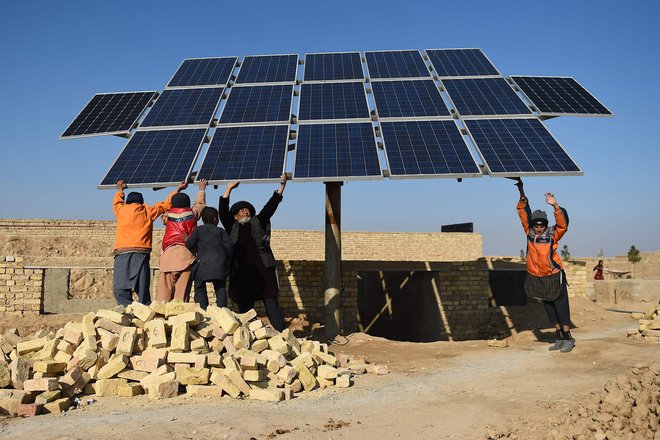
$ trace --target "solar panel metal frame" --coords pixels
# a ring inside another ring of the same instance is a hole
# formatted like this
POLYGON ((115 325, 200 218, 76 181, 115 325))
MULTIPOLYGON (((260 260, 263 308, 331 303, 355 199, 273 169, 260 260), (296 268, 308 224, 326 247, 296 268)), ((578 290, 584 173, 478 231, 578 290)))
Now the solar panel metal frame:
POLYGON ((398 79, 373 80, 368 84, 371 84, 371 92, 373 97, 375 114, 378 121, 387 122, 407 121, 428 120, 441 120, 456 119, 443 97, 440 89, 432 78, 410 79, 398 79), (426 80, 432 81, 438 93, 438 96, 442 103, 447 109, 448 113, 447 115, 425 116, 408 116, 386 117, 381 117, 378 108, 378 104, 375 93, 373 89, 373 84, 378 83, 393 82, 416 81, 421 81, 426 80))
MULTIPOLYGON (((585 174, 577 163, 564 147, 545 126, 541 120, 541 119, 535 116, 529 117, 523 118, 497 118, 500 120, 526 119, 538 120, 552 138, 573 162, 578 167, 579 171, 572 172, 550 171, 519 172, 515 173, 501 172, 492 172, 489 165, 485 159, 467 124, 464 124, 468 137, 474 146, 483 164, 485 170, 488 175, 495 177, 505 177, 548 176, 581 176, 585 174)), ((473 120, 491 120, 496 118, 474 118, 473 120)))
POLYGON ((220 127, 227 126, 243 126, 266 125, 283 125, 290 122, 292 118, 295 92, 295 87, 294 83, 263 84, 235 85, 228 89, 230 90, 229 97, 225 98, 225 105, 217 118, 217 122, 216 126, 220 127), (283 86, 286 85, 291 85, 291 100, 289 110, 289 116, 288 121, 269 121, 232 123, 220 122, 223 114, 227 106, 227 104, 231 96, 231 91, 234 89, 267 86, 283 86))
POLYGON ((305 53, 303 68, 303 73, 301 82, 306 83, 313 83, 336 82, 366 82, 366 76, 364 70, 364 65, 362 53, 358 51, 344 51, 342 52, 317 52, 305 53), (362 78, 330 80, 309 80, 305 79, 306 72, 308 64, 307 61, 307 55, 323 55, 346 54, 350 54, 353 53, 357 53, 359 57, 360 61, 360 65, 362 70, 362 78))
POLYGON ((236 76, 236 81, 233 83, 237 86, 245 86, 252 85, 256 86, 267 85, 273 85, 296 84, 298 76, 298 70, 300 61, 300 57, 297 53, 295 54, 277 54, 255 55, 246 55, 240 63, 239 70, 236 76), (241 71, 243 68, 246 59, 250 57, 254 58, 265 57, 273 57, 276 56, 296 56, 296 64, 295 78, 291 81, 267 82, 239 82, 240 78, 241 71))
POLYGON ((365 63, 367 71, 367 77, 372 81, 400 80, 409 80, 428 79, 432 79, 433 75, 425 61, 424 56, 418 49, 400 49, 398 50, 389 50, 369 51, 365 51, 364 54, 365 63), (375 78, 371 76, 371 72, 369 68, 369 63, 367 57, 367 53, 384 53, 387 52, 417 52, 420 56, 420 58, 426 67, 427 76, 419 77, 395 77, 379 78, 375 78))
POLYGON ((490 76, 488 77, 460 77, 444 78, 441 80, 442 87, 446 94, 453 108, 453 110, 460 119, 468 120, 473 119, 503 119, 524 118, 535 117, 534 112, 530 109, 528 104, 524 100, 512 86, 506 78, 502 76, 490 76), (504 114, 472 115, 465 115, 460 112, 445 84, 445 81, 458 80, 480 80, 483 79, 503 79, 513 93, 527 109, 529 113, 504 114))
MULTIPOLYGON (((373 135, 374 143, 374 149, 376 153, 376 158, 378 162, 379 175, 369 176, 342 176, 320 177, 297 177, 295 173, 298 150, 299 134, 295 139, 295 157, 293 163, 292 180, 299 182, 337 182, 353 180, 383 180, 384 178, 383 171, 378 152, 379 148, 374 125, 370 123, 373 135)), ((333 122, 323 121, 322 123, 308 124, 303 125, 326 125, 349 124, 366 124, 366 121, 348 120, 344 120, 339 122, 333 122)))
POLYGON ((613 117, 614 113, 599 100, 585 87, 573 77, 565 76, 550 76, 528 75, 513 75, 509 77, 531 104, 536 108, 542 119, 545 117, 571 116, 586 117, 613 117), (575 113, 565 112, 561 113, 553 112, 545 112, 541 111, 537 104, 526 94, 515 78, 543 78, 566 79, 571 79, 577 83, 580 87, 609 112, 609 114, 601 113, 575 113))
POLYGON ((436 78, 441 79, 457 79, 480 78, 486 78, 499 77, 503 76, 497 67, 481 48, 433 48, 429 49, 424 49, 424 53, 427 57, 435 73, 436 78), (493 67, 498 73, 491 75, 468 75, 446 76, 440 75, 439 70, 435 66, 428 53, 429 50, 432 51, 447 51, 470 50, 479 50, 486 59, 493 67))
POLYGON ((372 122, 371 114, 371 110, 369 110, 369 103, 368 96, 364 81, 314 81, 312 82, 306 82, 301 85, 300 94, 298 104, 297 121, 298 125, 311 124, 340 123, 363 122, 372 122), (335 84, 348 83, 361 83, 363 92, 364 93, 365 103, 369 117, 365 118, 332 119, 328 119, 304 120, 300 118, 301 113, 300 111, 302 103, 302 86, 306 84, 323 84, 325 83, 331 83, 335 84))
POLYGON ((130 135, 131 131, 136 128, 141 117, 144 116, 146 110, 153 105, 155 101, 160 95, 159 91, 137 91, 133 92, 123 92, 101 93, 95 93, 87 102, 60 136, 59 139, 71 139, 89 137, 113 135, 120 136, 125 136, 130 135), (152 97, 150 101, 140 113, 132 124, 130 129, 110 132, 99 132, 88 134, 64 136, 64 134, 75 121, 85 110, 87 106, 91 103, 95 96, 100 95, 130 94, 128 93, 153 93, 152 97))
MULTIPOLYGON (((200 124, 176 125, 154 126, 144 126, 141 124, 138 128, 143 131, 156 130, 164 130, 174 128, 207 128, 212 125, 221 103, 225 98, 227 89, 225 86, 214 86, 212 87, 180 87, 178 88, 164 89, 158 98, 161 98, 165 92, 174 91, 179 91, 203 89, 211 89, 213 88, 222 89, 221 95, 215 107, 213 114, 208 123, 200 124)), ((157 99, 152 106, 150 112, 157 104, 157 99)), ((149 116, 149 112, 145 118, 149 116)))
POLYGON ((469 153, 478 171, 475 173, 462 173, 440 174, 410 174, 402 175, 389 172, 391 169, 386 140, 381 125, 381 137, 388 170, 388 178, 394 180, 410 179, 447 178, 472 178, 483 177, 484 173, 482 172, 479 164, 476 160, 473 153, 465 139, 465 137, 455 119, 444 119, 416 118, 412 120, 408 119, 384 120, 383 122, 391 123, 396 122, 422 122, 445 121, 453 121, 453 122, 462 138, 466 149, 469 153))
POLYGON ((233 73, 236 69, 239 59, 239 57, 235 56, 225 56, 223 57, 205 57, 187 58, 182 60, 178 67, 175 71, 171 78, 167 81, 166 86, 164 90, 184 89, 193 88, 206 88, 223 87, 227 87, 232 78, 233 73), (191 60, 218 59, 222 59, 224 58, 234 58, 234 63, 227 80, 225 83, 218 84, 200 85, 173 86, 169 86, 169 85, 185 62, 191 60))
MULTIPOLYGON (((187 128, 177 127, 170 127, 160 130, 136 130, 113 161, 110 166, 104 174, 101 180, 102 183, 116 162, 126 149, 135 135, 142 132, 164 131, 185 130, 205 130, 205 133, 198 147, 194 158, 191 163, 187 173, 186 181, 190 179, 195 163, 196 163, 203 145, 209 141, 208 136, 208 128, 206 127, 187 128)), ((159 188, 179 185, 181 181, 176 182, 157 182, 133 184, 126 183, 127 188, 159 188)), ((99 183, 96 189, 116 189, 116 183, 103 185, 99 183)))

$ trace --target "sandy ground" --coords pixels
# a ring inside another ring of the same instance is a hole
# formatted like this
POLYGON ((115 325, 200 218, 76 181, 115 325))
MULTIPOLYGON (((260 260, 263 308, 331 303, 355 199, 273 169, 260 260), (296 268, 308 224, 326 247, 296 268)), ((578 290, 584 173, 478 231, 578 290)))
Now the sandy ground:
MULTIPOLYGON (((584 300, 573 300, 572 307, 577 345, 572 353, 548 352, 551 330, 521 332, 509 338, 510 346, 506 348, 490 348, 485 341, 418 343, 394 342, 359 333, 340 339, 330 351, 366 355, 371 362, 389 366, 390 374, 385 376, 366 375, 357 377, 354 386, 348 389, 319 390, 276 404, 244 400, 179 397, 152 403, 143 396, 132 398, 95 398, 96 402, 60 415, 47 415, 26 419, 0 418, 0 437, 4 439, 118 439, 148 438, 217 439, 414 439, 481 439, 489 426, 515 428, 522 439, 542 438, 551 427, 547 420, 574 402, 580 402, 603 389, 605 382, 639 364, 648 364, 660 358, 660 345, 626 339, 625 330, 636 326, 629 314, 606 310, 624 308, 597 304, 584 300)), ((16 327, 27 332, 37 328, 58 327, 76 315, 51 315, 29 319, 4 316, 0 328, 16 327)), ((627 310, 645 310, 650 304, 630 304, 627 310)), ((522 307, 514 313, 530 313, 530 307, 522 307)), ((530 320, 543 319, 534 309, 530 320)))

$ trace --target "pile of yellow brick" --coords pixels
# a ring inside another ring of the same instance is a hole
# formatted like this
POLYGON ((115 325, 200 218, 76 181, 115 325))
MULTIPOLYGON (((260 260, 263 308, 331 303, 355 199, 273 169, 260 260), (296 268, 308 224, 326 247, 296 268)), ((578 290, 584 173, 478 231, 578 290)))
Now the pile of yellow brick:
POLYGON ((648 309, 646 313, 632 313, 632 318, 638 321, 639 327, 634 329, 629 329, 627 333, 628 337, 632 337, 637 339, 641 339, 646 342, 653 342, 660 343, 660 303, 648 309))
POLYGON ((8 331, 0 339, 0 413, 26 416, 67 410, 76 395, 121 396, 130 397, 146 393, 149 399, 176 397, 183 388, 188 395, 245 397, 274 402, 292 398, 297 393, 333 386, 350 387, 352 375, 367 373, 387 374, 386 367, 368 364, 364 357, 340 355, 336 357, 329 352, 327 344, 297 338, 288 329, 280 333, 257 318, 255 310, 238 315, 228 309, 211 306, 204 312, 196 304, 177 302, 164 303, 154 302, 149 307, 135 302, 125 309, 102 310, 85 315, 81 322, 69 322, 54 334, 41 331, 28 338, 22 338, 14 331, 8 331))

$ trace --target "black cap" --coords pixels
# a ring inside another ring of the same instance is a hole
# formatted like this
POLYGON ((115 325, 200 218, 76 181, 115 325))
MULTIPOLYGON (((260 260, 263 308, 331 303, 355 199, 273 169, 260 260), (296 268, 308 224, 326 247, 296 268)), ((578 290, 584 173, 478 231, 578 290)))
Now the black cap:
POLYGON ((142 194, 138 192, 130 192, 126 198, 125 204, 131 204, 135 203, 139 204, 143 204, 144 202, 142 194))
POLYGON ((233 204, 230 209, 232 215, 236 215, 241 209, 248 208, 251 217, 254 217, 256 213, 254 206, 250 203, 246 201, 240 201, 233 204))

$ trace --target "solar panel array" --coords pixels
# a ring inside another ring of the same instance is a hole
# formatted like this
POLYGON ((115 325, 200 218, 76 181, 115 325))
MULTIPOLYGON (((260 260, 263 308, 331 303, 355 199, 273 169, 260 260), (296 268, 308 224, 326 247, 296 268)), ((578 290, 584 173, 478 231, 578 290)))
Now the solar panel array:
POLYGON ((419 51, 413 50, 407 50, 403 51, 388 51, 366 52, 365 53, 370 79, 423 78, 430 78, 430 72, 419 51))
POLYGON ((266 83, 295 82, 298 65, 298 54, 294 55, 247 56, 241 66, 236 82, 237 84, 266 83))
POLYGON ((220 124, 239 123, 282 122, 288 121, 291 117, 291 107, 293 96, 293 85, 271 85, 267 86, 251 86, 233 87, 219 121, 220 124))
POLYGON ((488 59, 480 49, 434 49, 425 51, 428 57, 439 77, 458 77, 481 76, 499 76, 500 74, 494 65, 488 59))
POLYGON ((299 120, 331 120, 354 119, 369 119, 370 115, 364 87, 362 82, 337 82, 333 83, 306 83, 301 85, 299 120))
POLYGON ((307 54, 305 58, 304 77, 304 81, 333 81, 360 80, 364 80, 364 74, 360 54, 359 52, 348 52, 344 53, 329 53, 307 54))
POLYGON ((441 81, 459 115, 464 116, 507 115, 533 114, 504 78, 477 78, 475 79, 449 79, 441 81))
POLYGON ((213 88, 185 89, 173 89, 165 90, 158 99, 142 123, 141 127, 195 126, 209 126, 221 100, 224 88, 220 87, 213 88))
POLYGON ((379 118, 408 118, 437 117, 449 117, 450 113, 442 98, 438 89, 434 82, 430 80, 383 81, 372 81, 372 87, 376 106, 379 118))
POLYGON ((168 84, 167 88, 178 87, 221 86, 227 85, 238 60, 238 57, 223 57, 219 58, 207 58, 185 59, 168 84))

